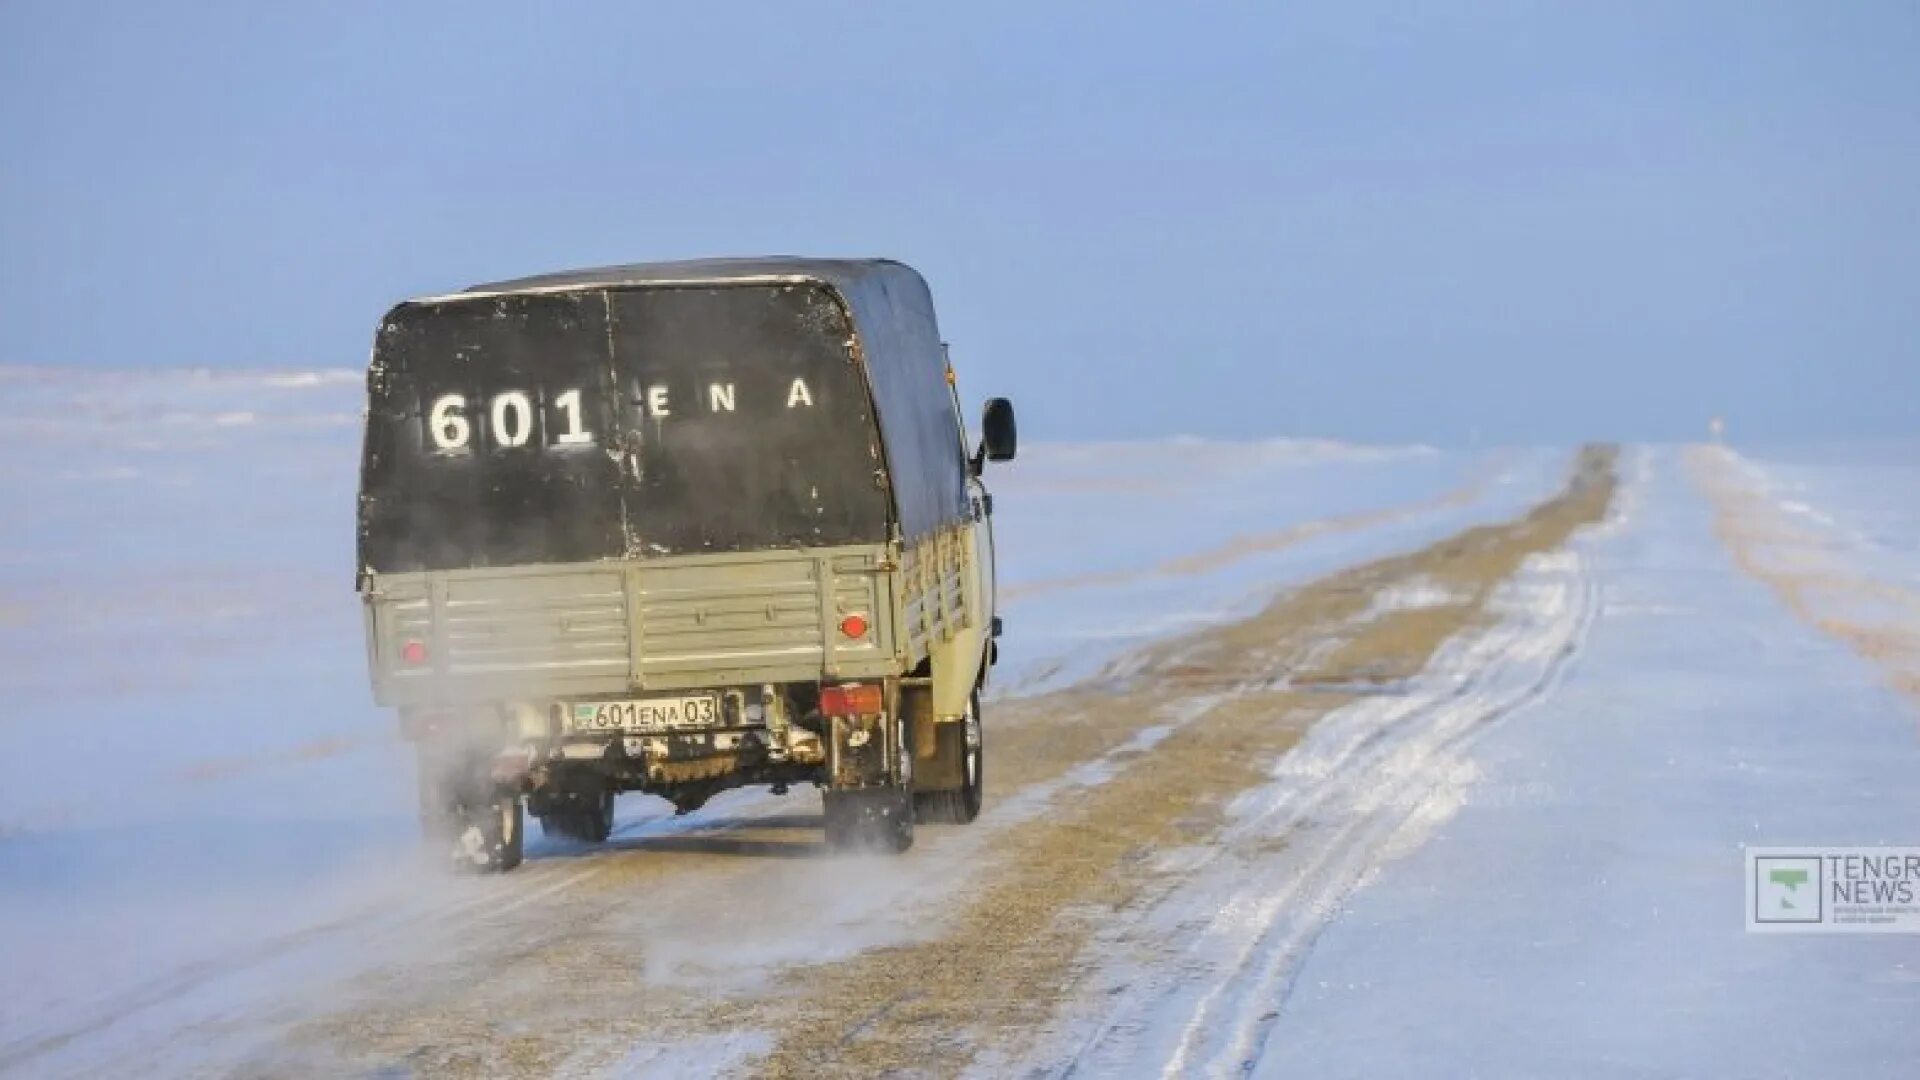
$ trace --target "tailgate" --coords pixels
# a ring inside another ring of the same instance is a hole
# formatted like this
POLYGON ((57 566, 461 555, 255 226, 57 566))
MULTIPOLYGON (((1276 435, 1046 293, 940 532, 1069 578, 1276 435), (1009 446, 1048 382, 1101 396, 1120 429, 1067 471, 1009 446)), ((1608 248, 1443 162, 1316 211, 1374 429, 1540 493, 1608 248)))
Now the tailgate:
POLYGON ((816 680, 824 676, 865 677, 889 674, 893 649, 890 578, 881 567, 885 549, 872 547, 673 557, 626 563, 378 575, 368 596, 371 661, 377 698, 386 705, 548 698, 654 689, 816 680), (869 629, 861 638, 849 638, 839 629, 842 618, 863 615, 869 629), (427 662, 409 665, 402 654, 410 641, 425 645, 427 662))
POLYGON ((760 553, 643 564, 635 569, 638 637, 635 660, 641 683, 648 686, 698 685, 703 682, 747 683, 818 679, 824 674, 865 674, 891 653, 890 626, 876 552, 760 553), (838 628, 842 618, 863 615, 870 629, 862 639, 847 638, 838 628))

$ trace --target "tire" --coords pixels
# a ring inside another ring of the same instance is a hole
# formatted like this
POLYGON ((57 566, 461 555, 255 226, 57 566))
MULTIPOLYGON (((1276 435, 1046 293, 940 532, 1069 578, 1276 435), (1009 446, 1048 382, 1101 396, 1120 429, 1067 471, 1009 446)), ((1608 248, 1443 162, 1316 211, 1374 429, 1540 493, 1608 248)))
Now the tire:
POLYGON ((850 791, 829 791, 824 794, 826 844, 835 852, 900 854, 911 848, 914 838, 915 801, 907 791, 896 788, 850 791))
POLYGON ((957 753, 963 756, 965 781, 962 788, 955 790, 916 792, 914 798, 917 818, 925 823, 966 824, 976 820, 982 807, 984 792, 984 750, 978 691, 969 699, 968 710, 963 723, 945 723, 938 728, 942 753, 957 753))
POLYGON ((609 790, 596 794, 586 794, 570 797, 556 809, 539 817, 543 834, 581 843, 596 844, 606 841, 611 834, 613 824, 615 793, 609 790))
POLYGON ((525 813, 523 801, 517 794, 475 808, 464 816, 463 826, 455 838, 451 855, 457 868, 476 872, 503 872, 512 870, 521 864, 523 858, 525 813))

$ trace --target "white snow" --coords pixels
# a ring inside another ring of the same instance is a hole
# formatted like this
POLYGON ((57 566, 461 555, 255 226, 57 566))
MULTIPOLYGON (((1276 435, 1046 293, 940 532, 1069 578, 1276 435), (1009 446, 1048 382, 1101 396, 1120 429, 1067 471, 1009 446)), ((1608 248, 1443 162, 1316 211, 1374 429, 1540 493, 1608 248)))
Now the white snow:
POLYGON ((1291 976, 1258 1006, 1275 1014, 1258 1043, 1257 1075, 1587 1075, 1910 1076, 1920 1050, 1920 938, 1765 937, 1744 932, 1742 845, 1920 843, 1920 716, 1864 660, 1793 617, 1766 587, 1739 574, 1712 534, 1708 509, 1662 453, 1621 528, 1580 544, 1603 586, 1601 614, 1558 691, 1487 733, 1466 756, 1477 779, 1431 841, 1383 870, 1344 905, 1291 976))
MULTIPOLYGON (((0 469, 0 495, 11 512, 0 545, 0 756, 12 766, 0 799, 0 1067, 80 1074, 163 1061, 190 1070, 224 1038, 234 1054, 272 1027, 231 1022, 289 1013, 301 987, 320 986, 471 903, 520 903, 575 880, 543 841, 510 883, 451 880, 416 847, 411 762, 388 717, 369 703, 352 555, 360 373, 77 372, 0 367, 0 428, 12 436, 0 469)), ((1227 616, 1292 581, 1518 508, 1558 483, 1564 451, 1454 453, 1282 439, 1247 445, 1175 439, 1154 444, 1030 445, 1017 463, 994 469, 1001 578, 1009 592, 1002 689, 1088 670, 1143 638, 1227 616), (1020 597, 1018 591, 1091 571, 1115 577, 1020 597), (1167 565, 1211 552, 1199 568, 1167 565)), ((620 830, 629 839, 761 812, 778 803, 741 792, 677 822, 653 799, 623 798, 620 830)), ((1062 788, 1102 782, 1113 764, 1096 760, 1062 781, 1062 788)), ((852 949, 900 930, 880 919, 867 935, 841 934, 833 948, 852 949)), ((879 876, 870 901, 844 908, 849 924, 886 906, 879 876)), ((993 810, 1011 819, 1043 806, 1043 791, 993 810)), ((764 942, 742 944, 739 970, 765 962, 764 942)), ((787 949, 797 961, 816 947, 800 941, 787 949)))
MULTIPOLYGON (((1479 775, 1468 750, 1494 726, 1552 689, 1591 623, 1596 605, 1592 577, 1581 555, 1565 552, 1535 557, 1496 599, 1504 618, 1494 631, 1448 644, 1422 675, 1399 693, 1368 698, 1325 717, 1276 765, 1271 782, 1243 793, 1231 806, 1230 824, 1211 845, 1174 865, 1163 899, 1109 929, 1102 949, 1110 959, 1093 984, 1099 1009, 1066 1026, 1023 1067, 1044 1074, 1193 1076, 1237 1074, 1260 1053, 1294 970, 1349 896, 1387 861, 1412 847, 1459 809, 1479 775)), ((1004 1071, 1008 1063, 989 1060, 978 1071, 983 1075, 1004 1071)), ((1408 591, 1425 601, 1437 590, 1414 588, 1408 591)))
POLYGON ((1786 514, 1802 518, 1833 543, 1833 547, 1860 568, 1890 583, 1920 590, 1920 438, 1835 445, 1744 447, 1735 460, 1757 486, 1768 493, 1786 514))
MULTIPOLYGON (((1220 843, 1156 855, 1179 886, 1104 937, 1089 978, 1118 988, 1109 1008, 1081 1018, 1031 1063, 1045 1073, 1078 1055, 1090 1072, 1294 1075, 1903 1075, 1920 1056, 1920 938, 1748 937, 1741 924, 1741 843, 1920 844, 1920 719, 1874 664, 1794 616, 1771 590, 1736 570, 1670 450, 1636 452, 1619 522, 1530 567, 1502 596, 1507 619, 1489 638, 1455 644, 1424 678, 1336 713, 1237 805, 1220 843)), ((90 373, 0 367, 0 494, 9 512, 0 540, 0 890, 0 1073, 186 1073, 226 1065, 374 957, 441 944, 465 914, 540 904, 599 871, 543 840, 509 880, 452 879, 415 847, 411 761, 389 718, 369 703, 351 548, 361 377, 357 371, 90 373)), ((1017 463, 992 470, 1006 624, 997 694, 1053 687, 1101 671, 1138 643, 1249 610, 1291 584, 1521 510, 1559 485, 1568 454, 1555 450, 1456 452, 1279 439, 1249 444, 1179 441, 1028 446, 1017 463)), ((1836 562, 1895 589, 1920 587, 1920 456, 1913 445, 1748 450, 1737 467, 1836 562)), ((940 876, 917 860, 913 872, 878 866, 852 897, 800 861, 768 870, 764 880, 809 898, 827 932, 783 943, 770 916, 731 953, 703 948, 697 967, 659 951, 658 980, 748 980, 768 956, 808 963, 914 933, 888 906, 940 876)), ((682 820, 642 797, 621 800, 620 835, 638 840, 776 812, 769 797, 737 792, 682 820)), ((762 1046, 745 1032, 715 1042, 580 1050, 626 1071, 725 1067, 762 1046)), ((1180 713, 1111 754, 990 809, 1002 826, 1110 777, 1121 760, 1194 716, 1180 713)), ((1445 590, 1418 583, 1381 599, 1380 609, 1450 603, 1445 590)), ((696 909, 701 898, 665 890, 653 919, 696 909)), ((993 830, 943 838, 959 853, 993 830)))
POLYGON ((1413 549, 1468 526, 1512 516, 1559 488, 1569 459, 1566 451, 1533 449, 1470 454, 1278 440, 1242 445, 1188 439, 1155 442, 1030 447, 1012 467, 989 474, 996 494, 996 537, 1006 634, 993 688, 998 693, 1027 693, 1089 678, 1118 656, 1145 642, 1255 610, 1280 590, 1353 563, 1413 549))
MULTIPOLYGON (((1743 845, 1920 843, 1920 710, 1885 686, 1884 672, 1792 614, 1768 587, 1741 574, 1713 534, 1711 508, 1680 475, 1675 452, 1634 452, 1614 520, 1581 536, 1570 551, 1535 559, 1501 597, 1507 621, 1492 637, 1455 643, 1403 695, 1367 699, 1320 722, 1262 786, 1236 800, 1234 824, 1211 847, 1167 853, 1161 898, 1107 929, 1092 961, 1087 1007, 1018 1066, 1035 1075, 1294 1076, 1911 1075, 1920 1050, 1920 937, 1765 937, 1745 933, 1743 845)), ((1877 533, 1885 554, 1915 551, 1920 529, 1899 537, 1882 508, 1877 533)), ((1825 508, 1806 482, 1803 515, 1833 525, 1859 507, 1825 508)), ((1819 488, 1852 490, 1844 464, 1830 461, 1819 488)))

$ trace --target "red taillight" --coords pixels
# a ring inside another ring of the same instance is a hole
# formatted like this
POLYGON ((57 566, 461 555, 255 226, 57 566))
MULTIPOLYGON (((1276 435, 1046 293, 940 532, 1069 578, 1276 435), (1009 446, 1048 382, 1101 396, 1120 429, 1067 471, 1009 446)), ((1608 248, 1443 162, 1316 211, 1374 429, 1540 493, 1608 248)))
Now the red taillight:
POLYGON ((869 626, 866 618, 860 614, 850 614, 841 620, 839 627, 842 634, 849 639, 857 639, 864 638, 868 632, 869 626))
POLYGON ((831 716, 844 716, 876 714, 883 711, 883 695, 881 686, 872 684, 847 684, 843 685, 823 687, 820 694, 820 709, 823 714, 831 716))
POLYGON ((410 666, 419 666, 425 664, 428 658, 427 646, 423 642, 416 640, 410 640, 403 645, 400 651, 401 661, 410 666))

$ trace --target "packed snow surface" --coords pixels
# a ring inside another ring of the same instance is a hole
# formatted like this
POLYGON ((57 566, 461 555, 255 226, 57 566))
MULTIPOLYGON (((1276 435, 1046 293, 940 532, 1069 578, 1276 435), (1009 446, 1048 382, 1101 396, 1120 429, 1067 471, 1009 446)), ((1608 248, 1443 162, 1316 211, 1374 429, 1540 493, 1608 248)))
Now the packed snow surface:
MULTIPOLYGON (((1920 936, 1759 936, 1744 931, 1744 844, 1920 844, 1920 712, 1867 660, 1793 615, 1766 586, 1738 572, 1712 531, 1712 509, 1684 478, 1672 453, 1647 457, 1644 478, 1629 489, 1619 522, 1578 544, 1600 582, 1600 613, 1556 691, 1490 730, 1466 756, 1476 781, 1429 842, 1386 867, 1342 907, 1277 993, 1260 1006, 1274 1014, 1251 1071, 1258 1076, 1473 1075, 1911 1076, 1920 1050, 1920 936)), ((1784 489, 1809 512, 1852 522, 1894 568, 1920 550, 1920 485, 1878 487, 1919 465, 1829 451, 1821 464, 1780 470, 1784 489)))
MULTIPOLYGON (((1155 854, 1187 875, 1086 957, 1087 981, 1115 988, 1103 1008, 1067 1021, 1027 1064, 1043 1073, 1327 1075, 1908 1075, 1920 1052, 1920 937, 1750 936, 1742 928, 1742 844, 1920 844, 1920 715, 1889 664, 1744 569, 1716 528, 1716 497, 1682 466, 1688 450, 1631 450, 1614 520, 1526 567, 1498 596, 1499 625, 1451 645, 1407 687, 1335 710, 1233 806, 1229 827, 1206 849, 1155 854), (1128 933, 1179 952, 1180 962, 1142 968, 1128 933)), ((168 1074, 213 1067, 222 1032, 258 1039, 369 956, 402 954, 453 914, 535 905, 586 875, 538 841, 524 888, 450 877, 416 846, 411 757, 367 692, 352 548, 361 380, 357 371, 85 373, 0 367, 0 495, 10 510, 0 540, 0 750, 13 766, 0 790, 0 1069, 86 1076, 104 1065, 168 1074)), ((1291 439, 1067 444, 1038 440, 991 473, 1005 632, 994 694, 1017 695, 1099 676, 1143 643, 1250 611, 1294 583, 1520 512, 1558 488, 1569 457, 1561 450, 1446 451, 1291 439)), ((1820 574, 1890 598, 1871 630, 1911 641, 1920 576, 1920 444, 1718 450, 1712 464, 1818 549, 1820 574)), ((1169 728, 1148 729, 1133 743, 991 805, 989 821, 1018 821, 1109 776, 1169 728)), ((625 1071, 724 1067, 763 1046, 758 1032, 710 1043, 611 1047, 625 1071)), ((760 805, 741 792, 686 820, 641 796, 620 802, 625 834, 664 833, 760 805)), ((1376 597, 1372 615, 1451 602, 1442 587, 1417 580, 1376 597)), ((799 963, 881 940, 789 941, 774 959, 799 963)), ((766 961, 764 943, 709 959, 726 978, 766 961)), ((885 937, 886 876, 878 875, 861 918, 885 937)))
MULTIPOLYGON (((307 974, 273 967, 247 979, 211 979, 252 952, 280 950, 301 931, 392 912, 394 930, 369 929, 363 948, 394 947, 406 913, 474 902, 474 882, 451 880, 416 850, 411 756, 368 695, 352 547, 362 379, 356 371, 109 373, 0 368, 0 432, 10 440, 0 482, 10 521, 0 535, 0 753, 14 765, 0 798, 0 1063, 30 1050, 78 1072, 91 1060, 81 1048, 187 1022, 195 993, 272 1000, 275 983, 307 974)), ((1280 439, 1246 444, 1182 439, 1137 443, 1027 445, 1017 463, 991 469, 1006 624, 997 693, 1058 684, 1093 673, 1134 644, 1243 611, 1293 581, 1516 512, 1558 485, 1568 456, 1555 450, 1460 452, 1280 439)), ((636 796, 621 800, 623 824, 664 816, 666 804, 636 796)), ((320 968, 347 960, 332 950, 299 963, 320 968)))

